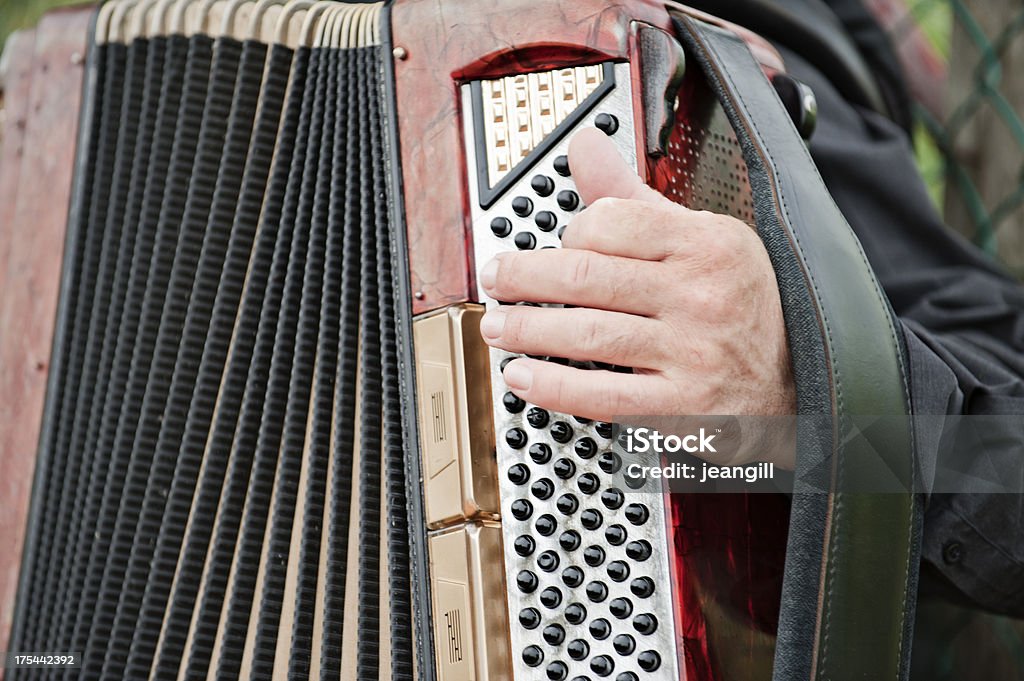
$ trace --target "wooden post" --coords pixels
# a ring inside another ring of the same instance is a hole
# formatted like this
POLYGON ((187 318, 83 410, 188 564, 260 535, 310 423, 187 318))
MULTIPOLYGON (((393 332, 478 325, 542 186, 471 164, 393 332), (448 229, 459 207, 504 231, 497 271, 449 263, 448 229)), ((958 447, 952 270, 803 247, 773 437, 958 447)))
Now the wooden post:
POLYGON ((0 67, 0 88, 4 94, 0 108, 0 501, 0 651, 6 651, 12 617, 49 365, 71 181, 87 33, 92 10, 79 8, 51 12, 33 29, 10 36, 0 67))

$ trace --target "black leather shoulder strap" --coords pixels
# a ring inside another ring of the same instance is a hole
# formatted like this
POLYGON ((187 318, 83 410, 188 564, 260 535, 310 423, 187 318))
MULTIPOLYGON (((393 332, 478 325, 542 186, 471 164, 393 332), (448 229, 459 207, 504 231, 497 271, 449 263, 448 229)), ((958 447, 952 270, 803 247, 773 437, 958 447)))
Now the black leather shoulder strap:
POLYGON ((757 230, 772 260, 778 280, 796 380, 799 415, 797 465, 798 486, 794 495, 774 675, 777 680, 904 679, 907 675, 918 562, 920 507, 913 492, 915 467, 904 351, 895 318, 855 235, 830 196, 806 148, 775 93, 743 42, 729 32, 677 13, 677 27, 692 64, 699 65, 724 108, 741 143, 754 196, 757 230))

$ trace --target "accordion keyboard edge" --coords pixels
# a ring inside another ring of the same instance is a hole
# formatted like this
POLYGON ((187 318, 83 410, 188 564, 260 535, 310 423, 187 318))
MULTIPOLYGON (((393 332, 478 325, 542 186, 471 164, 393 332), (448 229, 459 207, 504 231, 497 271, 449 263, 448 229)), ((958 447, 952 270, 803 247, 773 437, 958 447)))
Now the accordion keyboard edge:
MULTIPOLYGON (((435 11, 425 0, 356 4, 292 0, 110 0, 98 10, 89 60, 53 359, 11 650, 77 651, 76 668, 14 668, 10 679, 426 679, 442 681, 678 680, 711 663, 686 618, 700 607, 680 553, 688 540, 667 490, 630 484, 617 449, 617 426, 546 411, 508 392, 501 371, 512 355, 485 346, 478 330, 485 309, 499 304, 476 286, 478 270, 501 252, 553 248, 582 204, 566 157, 569 140, 582 128, 600 128, 642 177, 673 200, 754 221, 745 170, 736 138, 699 74, 689 72, 664 8, 645 0, 619 5, 601 21, 591 18, 596 0, 565 7, 511 0, 500 8, 464 7, 463 26, 415 20, 435 11), (438 26, 465 43, 445 52, 438 26)), ((545 359, 590 369, 620 370, 553 357, 545 359)))

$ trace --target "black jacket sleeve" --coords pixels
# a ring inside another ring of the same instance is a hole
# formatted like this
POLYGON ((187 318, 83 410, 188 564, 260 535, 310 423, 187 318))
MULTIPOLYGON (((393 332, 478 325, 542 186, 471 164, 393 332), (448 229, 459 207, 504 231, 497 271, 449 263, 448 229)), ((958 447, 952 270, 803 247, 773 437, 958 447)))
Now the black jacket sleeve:
MULTIPOLYGON (((810 148, 827 186, 858 236, 901 324, 909 361, 913 412, 920 415, 1000 416, 1024 422, 1024 287, 1000 270, 995 263, 943 224, 928 196, 916 167, 906 132, 886 117, 848 104, 816 69, 795 53, 782 48, 788 71, 814 89, 819 105, 819 123, 810 148)), ((944 493, 929 496, 925 520, 923 556, 931 574, 958 595, 992 611, 1024 616, 1024 505, 1021 494, 944 493)), ((1010 481, 1024 481, 1024 442, 1010 438, 1002 443, 1003 450, 978 457, 979 466, 999 461, 999 475, 1010 481)), ((916 433, 925 479, 943 465, 934 433, 922 425, 916 433)))

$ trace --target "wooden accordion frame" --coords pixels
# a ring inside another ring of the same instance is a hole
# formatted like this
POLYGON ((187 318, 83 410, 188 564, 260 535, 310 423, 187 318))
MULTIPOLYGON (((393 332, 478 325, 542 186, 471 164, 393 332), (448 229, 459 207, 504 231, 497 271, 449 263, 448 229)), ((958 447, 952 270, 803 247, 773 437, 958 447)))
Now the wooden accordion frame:
POLYGON ((681 6, 645 0, 342 3, 299 0, 110 0, 93 15, 54 342, 10 650, 75 651, 82 669, 12 669, 9 677, 210 679, 285 678, 476 680, 839 678, 906 674, 918 511, 910 494, 846 494, 843 469, 862 447, 883 450, 886 466, 912 477, 912 451, 905 432, 849 444, 839 435, 845 413, 907 413, 900 349, 874 343, 893 322, 851 233, 815 175, 799 132, 809 111, 785 106, 769 79, 784 76, 766 44, 741 29, 681 6), (825 471, 824 491, 779 495, 673 495, 662 489, 629 489, 614 449, 615 427, 528 406, 504 388, 500 370, 509 355, 483 346, 476 325, 491 301, 477 285, 476 270, 501 251, 559 246, 560 230, 582 207, 564 154, 573 132, 592 125, 604 131, 647 183, 676 202, 739 217, 762 235, 781 283, 802 412, 826 416, 825 429, 800 435, 801 466, 825 471), (859 382, 847 357, 874 344, 880 378, 859 382), (855 575, 859 564, 871 565, 870 588, 855 575), (837 312, 849 303, 861 310, 855 322, 837 312))

